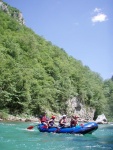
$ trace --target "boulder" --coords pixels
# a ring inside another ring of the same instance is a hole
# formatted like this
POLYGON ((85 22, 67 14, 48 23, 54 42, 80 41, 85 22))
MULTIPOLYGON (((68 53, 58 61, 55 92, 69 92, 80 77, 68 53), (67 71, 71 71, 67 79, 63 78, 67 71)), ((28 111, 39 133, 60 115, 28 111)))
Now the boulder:
POLYGON ((108 123, 106 118, 104 114, 102 114, 98 116, 95 122, 99 124, 103 124, 108 123))
POLYGON ((0 121, 2 121, 4 120, 0 118, 0 121))

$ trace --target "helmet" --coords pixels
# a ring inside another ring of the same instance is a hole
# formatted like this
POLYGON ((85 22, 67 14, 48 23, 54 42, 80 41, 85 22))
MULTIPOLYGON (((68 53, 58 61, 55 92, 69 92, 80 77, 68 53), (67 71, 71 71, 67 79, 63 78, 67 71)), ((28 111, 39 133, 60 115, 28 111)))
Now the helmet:
POLYGON ((54 119, 57 117, 53 116, 50 118, 54 119))
POLYGON ((65 115, 62 116, 63 118, 67 116, 65 115))

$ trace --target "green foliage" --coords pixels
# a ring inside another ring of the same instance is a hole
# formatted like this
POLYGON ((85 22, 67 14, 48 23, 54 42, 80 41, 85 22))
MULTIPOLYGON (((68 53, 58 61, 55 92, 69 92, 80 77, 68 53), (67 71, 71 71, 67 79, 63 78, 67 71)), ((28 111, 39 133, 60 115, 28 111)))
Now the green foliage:
MULTIPOLYGON (((66 101, 70 98, 77 96, 81 102, 96 109, 96 115, 100 114, 105 108, 104 106, 107 105, 107 100, 112 101, 113 95, 112 91, 110 96, 109 93, 109 86, 105 86, 103 81, 101 77, 96 73, 91 71, 87 66, 83 66, 81 62, 67 55, 67 53, 62 49, 45 40, 45 39, 37 35, 30 29, 20 24, 10 16, 1 11, 0 14, 0 76, 0 109, 8 109, 9 112, 13 114, 25 113, 32 114, 40 114, 43 110, 48 109, 52 111, 57 112, 63 113, 67 111, 66 101), (106 91, 104 96, 103 86, 106 91)), ((109 109, 113 109, 110 106, 109 109)))
POLYGON ((8 112, 5 110, 1 110, 0 113, 0 118, 6 120, 4 119, 8 119, 8 112))
POLYGON ((107 104, 106 104, 104 109, 106 113, 106 116, 110 119, 108 120, 112 120, 113 122, 113 116, 112 118, 113 114, 113 79, 112 81, 113 78, 112 78, 108 80, 105 80, 104 83, 104 93, 107 100, 107 104))

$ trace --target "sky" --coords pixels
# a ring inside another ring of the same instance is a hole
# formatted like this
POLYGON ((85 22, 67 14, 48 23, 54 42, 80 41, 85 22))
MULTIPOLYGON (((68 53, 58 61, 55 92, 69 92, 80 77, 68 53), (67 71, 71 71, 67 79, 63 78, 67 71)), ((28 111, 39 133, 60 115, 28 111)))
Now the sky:
POLYGON ((2 0, 5 2, 21 11, 25 20, 25 25, 33 30, 37 34, 43 37, 48 41, 52 41, 52 44, 64 49, 68 55, 72 56, 76 59, 81 61, 84 66, 88 66, 91 70, 98 73, 104 80, 110 78, 113 74, 113 68, 112 64, 113 54, 113 0, 2 0))

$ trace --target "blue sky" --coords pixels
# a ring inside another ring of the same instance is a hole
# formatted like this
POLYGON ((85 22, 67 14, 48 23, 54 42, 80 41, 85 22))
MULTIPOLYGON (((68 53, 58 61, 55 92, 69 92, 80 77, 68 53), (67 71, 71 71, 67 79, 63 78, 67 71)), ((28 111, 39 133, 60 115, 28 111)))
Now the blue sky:
POLYGON ((113 57, 113 0, 2 0, 5 2, 14 7, 15 7, 21 11, 25 20, 26 26, 30 28, 39 35, 43 36, 46 40, 51 42, 59 47, 64 49, 68 54, 72 56, 76 59, 82 61, 83 65, 89 66, 92 71, 99 73, 102 78, 105 79, 111 78, 113 74, 113 65, 112 67, 113 57))

